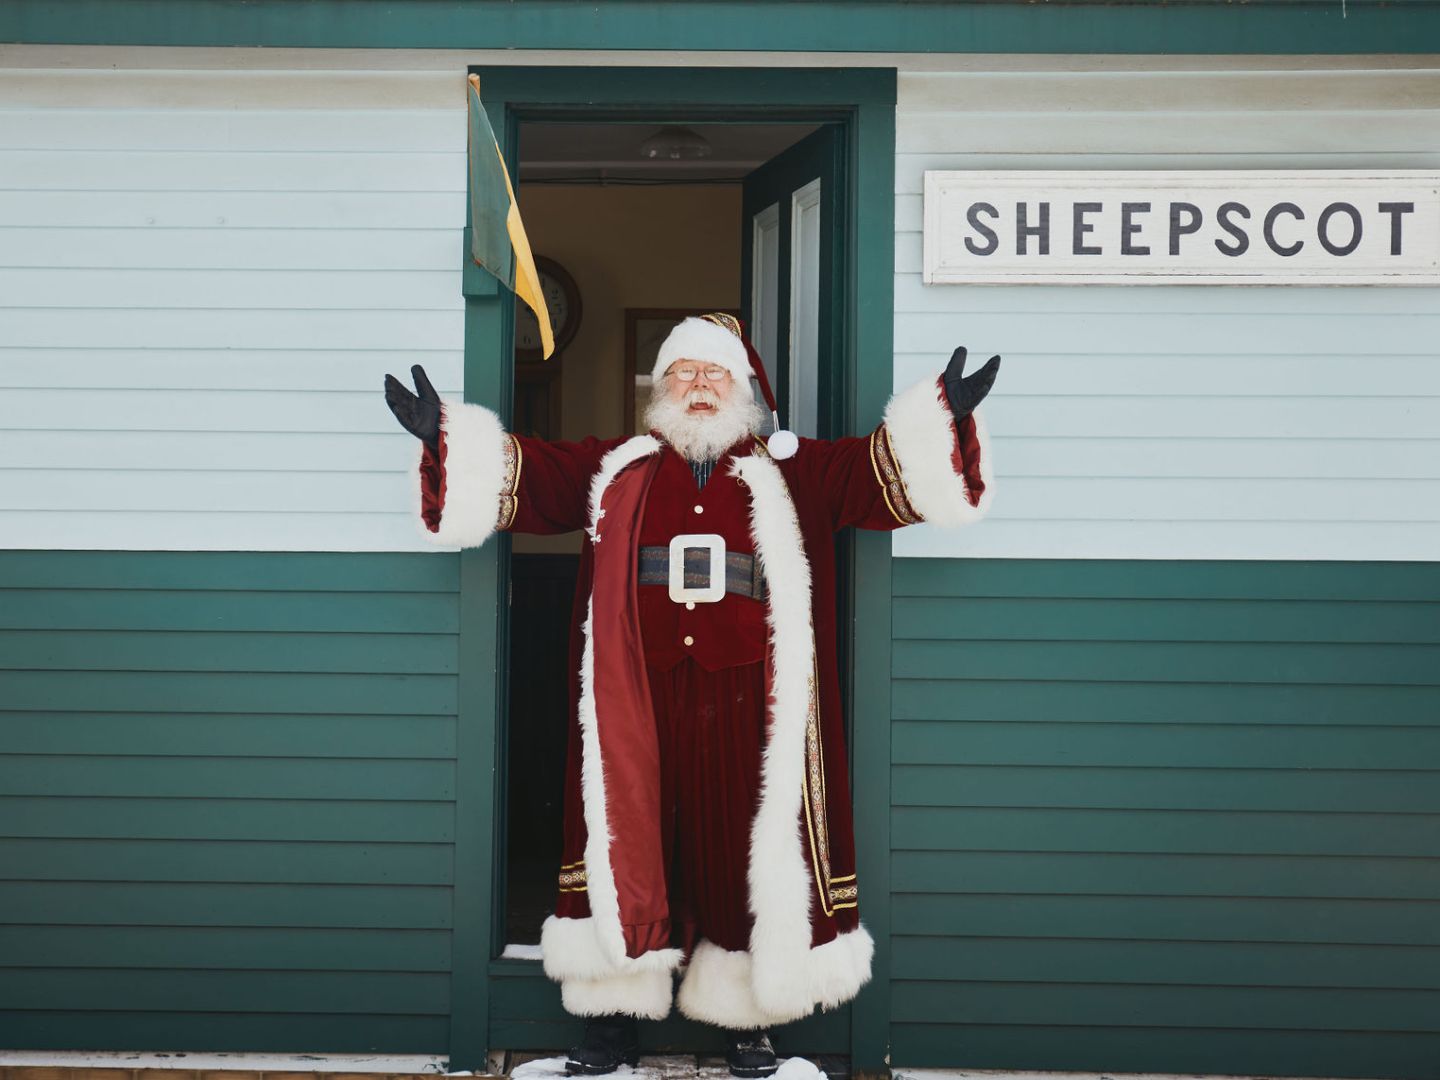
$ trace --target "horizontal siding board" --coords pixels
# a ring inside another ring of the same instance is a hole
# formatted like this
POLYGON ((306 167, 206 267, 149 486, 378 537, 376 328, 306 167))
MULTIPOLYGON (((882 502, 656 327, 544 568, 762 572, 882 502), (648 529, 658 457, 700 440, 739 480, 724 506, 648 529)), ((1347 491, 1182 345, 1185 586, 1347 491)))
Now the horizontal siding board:
POLYGON ((1421 562, 1405 564, 1328 562, 1134 561, 1013 560, 995 559, 977 563, 957 560, 896 561, 893 574, 895 596, 974 596, 1058 598, 1143 599, 1328 600, 1440 602, 1440 563, 1421 562))
MULTIPOLYGON (((451 889, 438 886, 327 884, 135 882, 11 882, 0 882, 0 907, 9 925, 96 925, 339 928, 447 930, 451 928, 451 889)), ((108 1007, 115 1007, 125 998, 121 993, 108 1007)), ((174 1007, 185 1012, 183 1003, 174 1007)))
POLYGON ((212 970, 82 969, 9 968, 0 984, 0 1010, 17 1008, 106 1010, 115 1008, 178 1011, 265 1012, 303 1010, 323 1001, 329 1013, 347 1012, 446 1015, 449 1011, 449 976, 430 973, 212 970))
POLYGON ((443 310, 464 307, 453 271, 430 271, 297 271, 271 270, 258 275, 253 271, 128 269, 113 272, 66 269, 0 269, 0 296, 4 296, 4 308, 24 307, 66 309, 95 306, 99 301, 108 307, 224 308, 230 305, 278 309, 361 310, 376 308, 407 308, 421 310, 443 310))
POLYGON ((116 589, 96 579, 102 576, 92 571, 75 582, 76 588, 29 587, 0 589, 0 627, 16 631, 146 631, 321 634, 383 634, 450 635, 458 631, 458 601, 453 593, 427 592, 399 594, 358 590, 308 593, 288 587, 270 591, 265 581, 255 581, 251 592, 237 581, 228 588, 186 588, 178 579, 173 587, 116 589), (87 575, 98 588, 85 588, 87 575))
MULTIPOLYGON (((1241 996, 1262 988, 1440 991, 1440 954, 1435 946, 1397 946, 1267 942, 1094 940, 1040 939, 903 935, 892 939, 892 970, 895 980, 952 983, 957 972, 963 972, 966 983, 1103 984, 1108 989, 1126 986, 1204 988, 1235 988, 1241 996)), ((1384 1018, 1371 1016, 1367 1023, 1388 1027, 1384 1018)), ((1162 1013, 1152 1018, 1158 1023, 1174 1022, 1162 1013)), ((1354 1019, 1367 1024, 1359 1010, 1354 1019)))
POLYGON ((894 599, 893 616, 896 638, 903 641, 1024 642, 1203 642, 1252 643, 1311 643, 1405 645, 1440 644, 1440 607, 1419 603, 1332 601, 1101 599, 1083 597, 1025 598, 906 596, 894 599))
POLYGON ((1440 860, 1402 857, 1084 852, 926 851, 899 850, 892 855, 892 887, 896 892, 993 894, 1211 896, 1411 900, 1433 901, 1440 893, 1440 860))
POLYGON ((109 713, 0 712, 0 754, 181 756, 186 757, 260 757, 344 759, 357 758, 455 758, 456 734, 453 718, 436 716, 195 714, 177 713, 141 714, 109 713))
MULTIPOLYGON (((326 349, 362 349, 404 353, 405 349, 455 351, 462 343, 463 316, 460 311, 387 309, 360 311, 271 309, 231 306, 172 310, 162 307, 129 310, 90 306, 67 309, 18 309, 8 312, 0 328, 0 347, 69 348, 104 345, 125 348, 187 349, 213 347, 226 341, 241 349, 291 349, 304 340, 315 341, 326 349)), ((76 392, 76 400, 88 410, 73 420, 67 417, 66 427, 86 426, 104 400, 98 395, 83 396, 76 392)), ((319 432, 333 429, 324 415, 315 415, 310 425, 280 429, 319 432)), ((13 428, 11 412, 7 409, 0 419, 13 428)), ((143 417, 153 417, 153 412, 136 401, 143 417)), ((285 392, 280 388, 271 388, 276 399, 285 392)))
POLYGON ((174 672, 197 671, 454 674, 458 667, 453 634, 388 634, 252 633, 217 631, 203 633, 112 631, 30 631, 0 631, 0 669, 66 671, 101 670, 174 672))
POLYGON ((387 229, 396 228, 409 230, 453 227, 464 215, 463 192, 354 193, 270 190, 264 191, 185 191, 135 192, 111 189, 99 191, 0 190, 0 227, 19 225, 45 227, 193 228, 218 225, 228 229, 261 228, 387 229))
POLYGON ((50 547, 69 550, 92 550, 95 536, 104 535, 106 543, 116 549, 203 551, 294 551, 385 552, 428 547, 418 536, 414 515, 404 510, 368 513, 259 512, 251 511, 129 511, 81 510, 77 511, 0 511, 0 534, 24 547, 50 547))
POLYGON ((1088 723, 1034 718, 1023 724, 966 720, 958 717, 948 723, 899 721, 893 725, 893 760, 898 764, 1122 766, 1134 768, 1351 769, 1440 771, 1440 726, 1316 725, 1137 723, 1088 723))
MULTIPOLYGON (((369 792, 363 800, 170 798, 124 797, 0 796, 0 818, 5 836, 113 839, 188 839, 274 841, 348 841, 384 843, 452 843, 454 839, 454 804, 440 800, 404 802, 374 798, 369 792)), ((316 771, 323 771, 325 765, 317 762, 316 771)))
POLYGON ((13 469, 0 476, 0 497, 10 511, 99 511, 132 513, 154 511, 244 514, 298 513, 331 514, 364 514, 380 507, 404 507, 417 481, 405 471, 394 469, 374 473, 324 472, 307 469, 286 473, 272 471, 120 470, 13 469))
MULTIPOLYGON (((19 268, 206 270, 295 271, 314 270, 338 272, 403 270, 434 271, 453 270, 457 241, 453 222, 440 229, 385 229, 381 237, 375 228, 329 229, 258 228, 254 229, 94 227, 85 230, 85 244, 73 244, 74 232, 64 227, 14 226, 6 228, 6 246, 0 249, 0 266, 19 268)), ((291 347, 325 347, 325 343, 301 340, 292 343, 291 347)), ((211 341, 209 348, 224 348, 223 342, 211 341)))
MULTIPOLYGON (((369 150, 339 154, 301 151, 261 155, 221 148, 205 151, 137 149, 119 147, 107 150, 75 150, 60 154, 45 150, 0 149, 0 189, 17 191, 336 192, 456 193, 465 190, 465 167, 460 156, 451 151, 397 153, 369 150)), ((8 89, 16 89, 13 75, 5 80, 8 89)))
POLYGON ((1205 723, 1339 725, 1434 725, 1436 714, 1435 690, 1427 687, 1338 685, 1316 686, 1276 684, 1159 683, 967 680, 961 688, 945 679, 896 679, 893 690, 894 718, 921 721, 954 719, 962 706, 965 715, 995 721, 1051 720, 1059 715, 1076 722, 1205 723))
POLYGON ((173 470, 179 454, 190 468, 213 474, 233 471, 270 473, 278 483, 302 456, 310 472, 334 475, 349 472, 393 475, 400 472, 396 465, 414 454, 413 437, 403 432, 340 434, 317 444, 305 433, 157 432, 56 431, 30 433, 6 452, 15 469, 82 470, 104 476, 115 470, 173 470), (101 454, 107 461, 103 468, 93 464, 101 454))
POLYGON ((84 671, 59 675, 43 672, 0 672, 0 700, 19 710, 97 711, 122 700, 132 711, 227 712, 355 712, 453 715, 457 710, 455 677, 419 675, 224 673, 168 672, 162 678, 148 673, 84 671))
POLYGON ((968 110, 1053 114, 1060 100, 1070 112, 1131 114, 1142 97, 1152 111, 1189 112, 1201 101, 1207 114, 1294 112, 1299 123, 1321 110, 1392 109, 1431 109, 1440 91, 1440 77, 1431 69, 1328 68, 1324 70, 1090 70, 1081 78, 1067 71, 900 71, 897 80, 897 113, 906 118, 931 112, 949 112, 960 102, 968 110))
MULTIPOLYGON (((375 349, 364 352, 297 348, 269 350, 243 350, 209 347, 180 350, 140 349, 108 349, 99 354, 95 350, 50 348, 10 348, 1 353, 0 387, 66 389, 122 389, 251 391, 284 383, 291 392, 375 391, 378 365, 408 366, 418 350, 394 354, 375 349)), ((427 354, 422 360, 433 384, 444 396, 463 392, 462 355, 458 350, 427 354)), ((383 433, 385 437, 355 435, 356 444, 386 447, 385 459, 377 467, 393 468, 401 448, 409 448, 412 437, 402 430, 383 433)), ((186 468, 205 467, 186 456, 186 468)), ((323 467, 308 457, 302 462, 313 469, 323 467)), ((15 460, 16 467, 24 467, 24 460, 15 460)))
POLYGON ((892 897, 893 925, 909 936, 953 935, 967 939, 998 938, 1141 940, 1213 942, 1293 942, 1440 947, 1440 901, 1415 900, 1157 896, 996 894, 992 895, 899 893, 892 897))
POLYGON ((899 1022, 893 1027, 893 1060, 911 1067, 952 1067, 960 1056, 968 1067, 1062 1071, 1223 1074, 1243 1066, 1252 1075, 1370 1078, 1383 1075, 1401 1080, 1426 1080, 1440 1051, 1440 1035, 1368 1030, 1274 1030, 1184 1026, 1158 1027, 1070 1025, 1046 1022, 1032 1024, 928 1023, 899 1022))
POLYGON ((961 153, 983 148, 1021 154, 1156 154, 1194 153, 1202 147, 1223 144, 1228 153, 1404 153, 1440 140, 1440 113, 1432 99, 1423 108, 1366 110, 1247 111, 1212 115, 1206 110, 1156 109, 1108 112, 1067 111, 1064 124, 1057 122, 1057 113, 1032 113, 1021 110, 989 111, 969 106, 932 112, 896 110, 896 153, 961 153))
MULTIPOLYGON (((32 150, 163 150, 247 152, 373 152, 381 146, 391 153, 452 153, 464 147, 466 121, 464 108, 447 109, 344 110, 243 108, 226 110, 125 108, 123 124, 116 124, 116 110, 104 108, 12 109, 0 114, 0 149, 32 150)), ((191 77, 201 81, 207 76, 195 72, 191 77)))
POLYGON ((1070 984, 1018 985, 989 981, 942 982, 897 980, 893 985, 895 1013, 913 1021, 952 1022, 962 1017, 969 1023, 1033 1024, 1062 1022, 1077 1026, 1148 1026, 1208 1028, 1393 1031, 1436 1034, 1437 993, 1427 991, 1345 988, 1343 995, 1332 988, 1218 986, 1070 984))
POLYGON ((1178 765, 1057 766, 949 765, 927 763, 892 767, 892 799, 896 806, 1008 806, 1022 800, 1026 806, 1055 808, 1286 811, 1326 812, 1342 806, 1362 807, 1369 813, 1440 813, 1440 784, 1435 770, 1349 769, 1287 765, 1267 768, 1225 768, 1178 765))
POLYGON ((7 967, 69 967, 194 969, 443 972, 450 970, 451 948, 450 932, 441 930, 392 931, 383 935, 357 929, 192 927, 77 926, 0 927, 0 971, 7 967))
POLYGON ((85 1050, 100 1044, 109 1050, 153 1052, 157 1046, 172 1051, 255 1053, 273 1052, 314 1053, 316 1047, 353 1048, 353 1052, 393 1054, 442 1054, 447 1051, 450 1025, 449 1016, 307 1012, 241 1013, 172 1011, 150 1012, 130 1010, 97 1012, 27 1009, 0 1011, 0 1030, 25 1031, 29 1045, 85 1050))
MULTIPOLYGON (((218 597, 210 594, 231 591, 248 594, 301 593, 457 593, 459 586, 459 558, 441 556, 420 558, 405 554, 378 553, 337 557, 332 553, 271 553, 262 558, 252 554, 177 552, 158 557, 152 552, 111 551, 96 553, 34 550, 0 552, 0 583, 7 589, 179 590, 195 595, 198 607, 211 603, 239 604, 244 599, 238 596, 218 597)), ((0 612, 8 611, 18 598, 7 595, 0 604, 0 612)), ((406 596, 394 596, 390 602, 404 604, 406 596)), ((97 602, 98 596, 91 595, 86 602, 97 602)))
POLYGON ((0 762, 0 789, 13 796, 285 799, 410 801, 454 799, 455 762, 446 760, 401 759, 397 760, 251 757, 183 757, 6 755, 0 762))
POLYGON ((923 678, 941 670, 955 679, 1096 681, 1173 682, 1229 682, 1233 684, 1368 685, 1440 687, 1440 645, 1401 643, 1363 643, 1343 644, 1274 642, 1056 641, 908 641, 896 642, 893 669, 897 678, 923 678))
POLYGON ((1324 813, 1279 812, 1127 810, 1014 807, 901 807, 892 810, 892 850, 1194 854, 1395 856, 1440 861, 1440 818, 1432 814, 1388 814, 1328 812, 1324 813))
POLYGON ((0 861, 10 878, 31 881, 117 882, 162 881, 227 883, 453 885, 453 850, 450 844, 219 841, 149 840, 61 840, 49 838, 0 839, 0 861))

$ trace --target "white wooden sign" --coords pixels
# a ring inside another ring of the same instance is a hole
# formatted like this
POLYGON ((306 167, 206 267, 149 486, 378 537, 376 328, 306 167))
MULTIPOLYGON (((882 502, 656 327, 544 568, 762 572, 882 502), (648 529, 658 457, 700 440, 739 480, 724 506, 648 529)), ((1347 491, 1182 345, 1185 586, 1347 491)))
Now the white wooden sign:
POLYGON ((1440 284, 1440 173, 1417 170, 1231 171, 927 171, 924 176, 924 280, 926 284, 1440 284))

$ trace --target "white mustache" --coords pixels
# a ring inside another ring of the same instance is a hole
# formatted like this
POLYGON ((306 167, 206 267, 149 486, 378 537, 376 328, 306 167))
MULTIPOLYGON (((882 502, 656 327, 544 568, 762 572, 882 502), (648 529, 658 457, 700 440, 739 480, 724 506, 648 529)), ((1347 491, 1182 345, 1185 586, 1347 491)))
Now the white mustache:
POLYGON ((712 390, 707 387, 696 387, 688 392, 686 396, 686 403, 687 407, 692 404, 700 404, 719 405, 718 395, 712 390))

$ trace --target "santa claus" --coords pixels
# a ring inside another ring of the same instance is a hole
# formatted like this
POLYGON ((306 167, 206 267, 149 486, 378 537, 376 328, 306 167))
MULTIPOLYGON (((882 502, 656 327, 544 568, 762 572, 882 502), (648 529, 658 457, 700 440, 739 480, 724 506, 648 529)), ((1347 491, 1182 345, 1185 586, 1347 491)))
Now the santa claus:
POLYGON ((766 1029, 851 1000, 869 978, 873 943, 861 920, 836 652, 835 533, 846 526, 889 530, 916 522, 961 526, 985 514, 992 492, 988 440, 977 406, 996 378, 999 356, 965 378, 965 348, 956 349, 945 372, 894 396, 873 433, 830 441, 757 434, 765 417, 750 388, 753 374, 774 409, 762 367, 730 315, 686 318, 664 341, 654 366, 646 436, 556 443, 507 433, 495 413, 481 406, 440 400, 420 367, 412 369, 418 396, 387 375, 386 398, 400 422, 421 440, 419 513, 427 536, 443 546, 473 546, 500 530, 549 534, 584 529, 572 647, 573 679, 562 865, 557 868, 557 904, 541 935, 544 970, 561 985, 566 1010, 589 1019, 583 1042, 569 1053, 571 1074, 600 1074, 638 1059, 635 1018, 661 1019, 672 1009, 728 1031, 730 1069, 738 1077, 768 1076, 777 1068, 766 1029))

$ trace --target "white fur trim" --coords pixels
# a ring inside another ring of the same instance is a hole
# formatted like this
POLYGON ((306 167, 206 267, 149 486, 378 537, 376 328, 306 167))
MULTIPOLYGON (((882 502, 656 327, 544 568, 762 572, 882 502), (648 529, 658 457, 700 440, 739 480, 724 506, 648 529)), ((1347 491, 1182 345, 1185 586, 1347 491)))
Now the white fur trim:
MULTIPOLYGON (((668 972, 679 965, 684 955, 679 949, 654 950, 634 959, 628 956, 619 916, 618 899, 611 861, 604 769, 600 749, 594 693, 594 647, 591 633, 593 601, 587 604, 581 670, 581 691, 578 714, 582 737, 581 788, 583 814, 587 831, 586 851, 587 894, 592 916, 587 919, 548 918, 542 933, 542 955, 547 976, 561 980, 589 980, 658 971, 668 972)), ((588 532, 593 541, 600 529, 602 494, 621 469, 659 450, 661 443, 649 435, 635 437, 615 447, 603 457, 590 486, 588 532)))
POLYGON ((679 1011, 688 1018, 726 1028, 742 1030, 764 1029, 795 1020, 809 1014, 816 1005, 827 1010, 849 1002, 870 979, 874 942, 863 926, 809 951, 801 962, 806 985, 805 1003, 797 1001, 792 1009, 778 1013, 760 1003, 755 996, 751 953, 726 951, 705 940, 698 944, 686 970, 676 1001, 679 1011))
MULTIPOLYGON (((443 401, 441 427, 445 434, 445 497, 438 531, 431 532, 420 517, 420 484, 418 478, 414 481, 416 521, 423 536, 432 543, 451 548, 479 546, 495 531, 500 511, 499 499, 505 478, 504 461, 506 434, 497 415, 485 407, 475 404, 443 401)), ((417 466, 425 448, 417 441, 417 466)))
POLYGON ((810 918, 815 886, 799 830, 805 755, 805 730, 815 661, 810 568, 790 491, 778 467, 766 457, 752 456, 737 459, 731 469, 749 486, 752 538, 767 584, 767 617, 771 650, 770 729, 762 761, 759 805, 752 824, 748 871, 749 904, 753 920, 751 943, 753 990, 760 1009, 770 1015, 805 1015, 815 1004, 805 972, 811 937, 810 918))
POLYGON ((751 374, 748 355, 741 340, 726 329, 699 317, 692 316, 686 318, 672 330, 660 347, 651 375, 653 383, 657 383, 671 365, 682 359, 715 363, 726 368, 737 382, 748 384, 751 374))
POLYGON ((599 935, 594 918, 565 918, 552 915, 545 920, 542 929, 541 952, 544 971, 555 982, 569 979, 594 980, 616 975, 658 971, 668 973, 677 967, 683 958, 681 951, 672 949, 650 951, 639 957, 627 957, 617 966, 609 954, 601 948, 599 935))
POLYGON ((938 379, 925 379, 892 398, 887 407, 884 420, 910 502, 926 522, 951 528, 977 521, 988 512, 994 489, 988 431, 979 409, 973 412, 980 452, 979 468, 984 487, 977 505, 972 506, 967 496, 967 484, 954 470, 950 459, 956 437, 952 414, 944 401, 938 379))
POLYGON ((561 985, 562 1001, 565 1011, 576 1016, 599 1016, 619 1013, 650 1020, 664 1020, 671 1011, 673 995, 673 974, 667 971, 644 971, 592 980, 565 980, 561 985))

